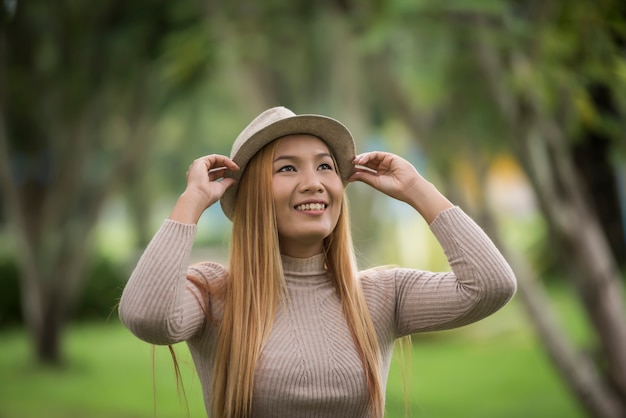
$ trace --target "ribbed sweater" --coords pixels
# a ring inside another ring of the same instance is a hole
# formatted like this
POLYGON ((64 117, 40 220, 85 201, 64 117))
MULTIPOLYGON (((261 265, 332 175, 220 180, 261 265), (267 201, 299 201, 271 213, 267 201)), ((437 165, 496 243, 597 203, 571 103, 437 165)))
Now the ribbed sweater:
MULTIPOLYGON (((252 409, 254 418, 284 417, 297 418, 314 417, 361 418, 370 416, 369 399, 364 371, 343 314, 337 293, 324 267, 324 258, 321 254, 304 260, 282 256, 287 292, 286 303, 280 305, 273 328, 260 356, 255 373, 252 409)), ((382 355, 384 393, 394 342, 397 338, 420 332, 450 329, 477 321, 493 313, 509 301, 516 289, 516 280, 510 267, 486 234, 457 206, 439 214, 430 227, 447 256, 451 272, 434 272, 396 267, 369 269, 358 273, 376 331, 382 355)), ((142 255, 123 292, 119 307, 121 320, 138 338, 154 344, 171 344, 187 341, 202 387, 206 409, 210 410, 210 385, 217 330, 206 318, 199 304, 199 292, 186 278, 188 273, 210 282, 224 280, 226 268, 212 261, 189 266, 189 260, 197 226, 165 220, 142 255)), ((210 301, 216 318, 220 318, 220 301, 210 301)))

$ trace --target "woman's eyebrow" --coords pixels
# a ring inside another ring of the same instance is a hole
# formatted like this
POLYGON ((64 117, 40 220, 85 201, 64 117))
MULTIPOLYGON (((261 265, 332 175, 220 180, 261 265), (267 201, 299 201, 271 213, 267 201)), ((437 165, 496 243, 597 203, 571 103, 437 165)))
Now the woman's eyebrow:
MULTIPOLYGON (((289 155, 280 155, 274 159, 274 163, 275 162, 282 160, 300 160, 303 158, 301 157, 289 155)), ((322 152, 322 153, 315 154, 314 157, 318 159, 325 158, 332 158, 330 154, 326 152, 322 152)))

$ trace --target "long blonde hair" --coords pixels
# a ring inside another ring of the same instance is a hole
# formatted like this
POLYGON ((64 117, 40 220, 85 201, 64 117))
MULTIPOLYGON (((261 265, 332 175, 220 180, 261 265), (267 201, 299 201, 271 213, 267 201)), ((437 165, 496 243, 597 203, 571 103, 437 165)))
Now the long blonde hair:
MULTIPOLYGON (((256 365, 257 361, 271 331, 278 305, 285 294, 285 285, 280 256, 274 205, 272 195, 272 164, 277 141, 273 141, 256 154, 249 163, 240 181, 236 206, 234 211, 229 271, 224 290, 224 312, 219 327, 211 391, 211 413, 213 417, 236 418, 250 417, 256 365)), ((368 387, 373 418, 381 418, 384 414, 381 368, 381 356, 375 329, 358 279, 350 229, 347 201, 344 194, 341 213, 336 228, 323 242, 327 268, 339 295, 347 322, 363 365, 368 387)))

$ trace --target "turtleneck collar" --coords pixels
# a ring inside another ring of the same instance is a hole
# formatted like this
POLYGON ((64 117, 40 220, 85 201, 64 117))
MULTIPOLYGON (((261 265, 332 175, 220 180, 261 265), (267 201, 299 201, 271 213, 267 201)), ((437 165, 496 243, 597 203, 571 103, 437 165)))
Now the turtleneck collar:
POLYGON ((296 258, 281 254, 281 258, 282 260, 284 273, 293 276, 305 276, 326 274, 325 261, 324 253, 319 254, 308 258, 296 258))

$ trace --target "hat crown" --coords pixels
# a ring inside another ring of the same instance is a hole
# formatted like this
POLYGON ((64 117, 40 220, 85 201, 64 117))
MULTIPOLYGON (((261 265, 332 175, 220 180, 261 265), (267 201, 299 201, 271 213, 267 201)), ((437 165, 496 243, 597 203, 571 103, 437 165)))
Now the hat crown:
POLYGON ((265 128, 279 121, 296 115, 295 113, 285 107, 279 106, 267 110, 258 115, 254 120, 250 122, 246 128, 240 133, 233 144, 230 155, 231 159, 235 157, 243 145, 255 134, 265 128))

